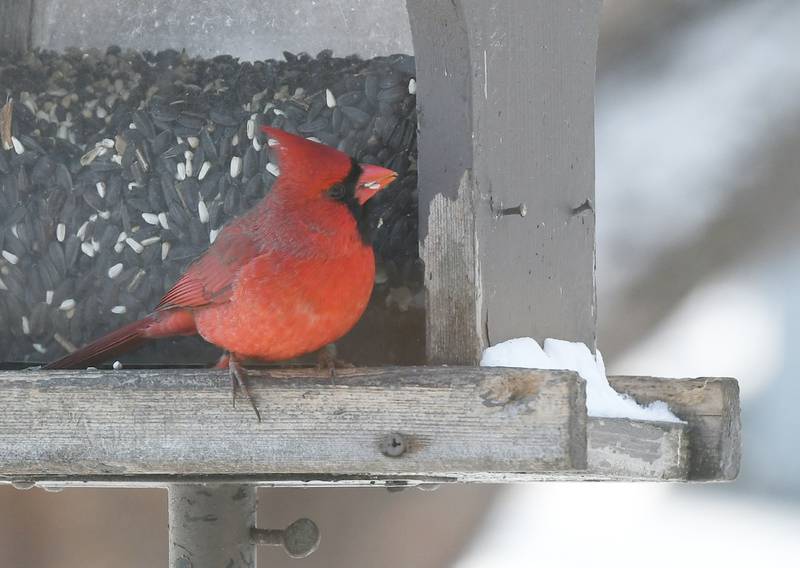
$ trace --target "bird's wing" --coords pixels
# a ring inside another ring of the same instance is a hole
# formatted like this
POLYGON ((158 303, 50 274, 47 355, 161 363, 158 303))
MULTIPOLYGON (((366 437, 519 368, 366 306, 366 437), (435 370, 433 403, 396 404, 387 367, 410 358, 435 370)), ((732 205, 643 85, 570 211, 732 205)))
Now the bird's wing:
POLYGON ((232 292, 232 286, 240 269, 259 254, 258 247, 246 229, 236 226, 230 226, 221 232, 218 238, 202 256, 192 263, 185 273, 165 295, 156 307, 156 311, 175 307, 194 308, 214 303, 222 303, 228 301, 232 292))

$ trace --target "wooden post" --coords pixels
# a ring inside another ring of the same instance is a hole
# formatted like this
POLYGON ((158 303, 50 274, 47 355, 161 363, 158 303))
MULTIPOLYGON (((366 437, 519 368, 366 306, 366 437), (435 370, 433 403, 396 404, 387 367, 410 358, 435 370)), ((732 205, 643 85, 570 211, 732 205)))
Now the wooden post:
POLYGON ((33 12, 33 0, 0 0, 0 50, 19 51, 30 49, 31 45, 31 35, 33 12))
POLYGON ((421 255, 426 265, 428 358, 433 363, 476 364, 484 346, 517 336, 552 337, 583 342, 595 348, 594 238, 594 79, 601 0, 570 0, 556 3, 548 0, 407 0, 418 74, 420 235, 421 255))

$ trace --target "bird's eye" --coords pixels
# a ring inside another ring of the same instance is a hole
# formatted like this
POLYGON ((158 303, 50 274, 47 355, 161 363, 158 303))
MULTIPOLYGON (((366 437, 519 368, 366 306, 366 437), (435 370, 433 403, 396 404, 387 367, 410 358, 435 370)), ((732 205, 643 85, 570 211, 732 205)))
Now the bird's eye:
POLYGON ((345 197, 346 191, 346 187, 342 184, 334 184, 328 191, 328 193, 331 198, 339 200, 345 197))

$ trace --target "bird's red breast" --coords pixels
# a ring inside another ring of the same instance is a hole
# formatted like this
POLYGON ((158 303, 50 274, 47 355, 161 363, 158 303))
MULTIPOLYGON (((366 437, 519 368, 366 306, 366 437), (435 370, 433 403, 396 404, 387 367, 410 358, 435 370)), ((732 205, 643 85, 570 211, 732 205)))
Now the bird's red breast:
POLYGON ((391 171, 371 166, 361 167, 344 154, 326 146, 273 129, 267 129, 270 146, 282 171, 270 194, 249 212, 225 228, 204 256, 195 263, 163 299, 160 308, 189 307, 193 309, 197 331, 208 341, 238 354, 266 360, 282 360, 313 351, 339 338, 357 322, 367 305, 374 282, 374 256, 370 244, 364 240, 354 208, 361 208, 356 192, 383 186, 395 177, 391 171), (331 188, 344 183, 352 186, 341 190, 352 193, 350 204, 331 188))

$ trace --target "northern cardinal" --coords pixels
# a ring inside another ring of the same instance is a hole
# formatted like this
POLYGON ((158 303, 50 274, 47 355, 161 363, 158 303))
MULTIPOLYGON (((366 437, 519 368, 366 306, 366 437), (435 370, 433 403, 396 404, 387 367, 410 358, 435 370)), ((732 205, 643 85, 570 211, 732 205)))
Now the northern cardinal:
POLYGON ((133 348, 150 339, 196 334, 225 350, 235 398, 237 384, 248 397, 260 421, 260 414, 247 388, 241 360, 248 357, 272 362, 293 358, 316 350, 340 338, 355 325, 366 307, 372 291, 375 272, 374 254, 368 238, 365 203, 398 176, 394 171, 373 165, 360 164, 339 150, 266 126, 269 148, 276 154, 280 173, 271 191, 248 212, 226 225, 208 250, 194 261, 148 316, 121 328, 44 367, 48 369, 84 368, 133 348))

